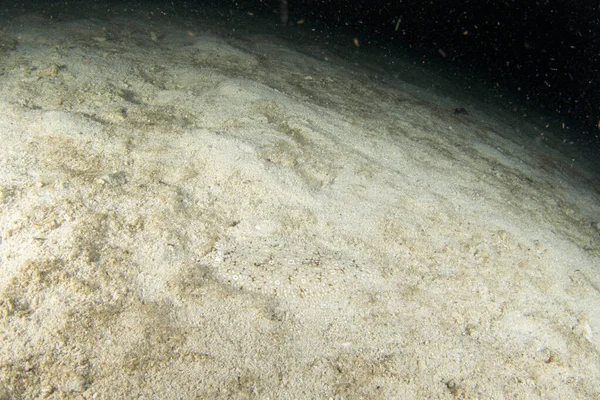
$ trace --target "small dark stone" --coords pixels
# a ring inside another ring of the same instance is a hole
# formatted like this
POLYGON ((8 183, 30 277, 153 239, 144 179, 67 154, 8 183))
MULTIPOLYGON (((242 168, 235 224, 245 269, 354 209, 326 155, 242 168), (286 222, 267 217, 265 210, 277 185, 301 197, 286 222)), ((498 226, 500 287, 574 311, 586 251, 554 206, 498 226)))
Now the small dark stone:
POLYGON ((454 114, 461 115, 468 115, 468 113, 466 109, 461 107, 462 108, 455 108, 454 110, 454 114))

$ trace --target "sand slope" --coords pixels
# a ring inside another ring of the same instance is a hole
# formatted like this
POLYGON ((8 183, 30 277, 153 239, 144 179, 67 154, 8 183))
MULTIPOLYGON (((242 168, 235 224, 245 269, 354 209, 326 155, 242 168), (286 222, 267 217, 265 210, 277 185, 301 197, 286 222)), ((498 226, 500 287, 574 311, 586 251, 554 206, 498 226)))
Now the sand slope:
MULTIPOLYGON (((207 21, 147 19, 138 15, 49 21, 36 14, 11 19, 0 37, 0 236, 0 398, 206 398, 317 399, 522 398, 584 399, 600 397, 600 194, 594 173, 539 135, 541 128, 483 103, 471 103, 464 97, 439 95, 452 89, 440 78, 441 91, 432 91, 354 60, 345 59, 316 44, 296 47, 273 35, 223 30, 207 21), (456 107, 467 107, 468 115, 454 114, 456 107)), ((408 63, 397 67, 429 81, 436 75, 408 63)))

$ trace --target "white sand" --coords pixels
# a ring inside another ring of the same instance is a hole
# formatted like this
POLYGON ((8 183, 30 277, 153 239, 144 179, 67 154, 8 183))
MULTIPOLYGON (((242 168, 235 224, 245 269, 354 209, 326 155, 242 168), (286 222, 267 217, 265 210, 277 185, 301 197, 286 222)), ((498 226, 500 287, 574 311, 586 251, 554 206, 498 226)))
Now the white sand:
POLYGON ((192 398, 328 399, 517 398, 588 399, 600 397, 600 186, 597 175, 543 127, 495 106, 491 94, 474 89, 469 98, 455 90, 456 84, 417 64, 396 60, 394 75, 374 66, 365 49, 352 49, 348 60, 317 40, 312 44, 291 44, 273 34, 251 32, 211 17, 201 22, 160 15, 118 13, 102 18, 52 20, 29 14, 4 23, 0 36, 0 399, 63 398, 187 399, 192 398), (468 115, 453 114, 456 107, 466 107, 468 115))

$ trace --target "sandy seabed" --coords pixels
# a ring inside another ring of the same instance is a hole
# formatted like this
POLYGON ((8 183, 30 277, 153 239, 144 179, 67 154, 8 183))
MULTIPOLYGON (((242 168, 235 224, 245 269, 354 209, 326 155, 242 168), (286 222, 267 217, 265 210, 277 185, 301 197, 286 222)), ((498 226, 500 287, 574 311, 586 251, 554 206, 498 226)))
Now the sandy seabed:
POLYGON ((141 13, 50 20, 39 13, 9 18, 0 33, 0 399, 226 399, 530 399, 600 399, 600 182, 592 166, 566 152, 567 146, 537 123, 483 101, 486 92, 464 94, 452 90, 452 83, 415 63, 397 61, 394 75, 378 68, 354 48, 352 58, 340 56, 320 42, 289 43, 280 35, 227 28, 210 18, 195 20, 141 13))

